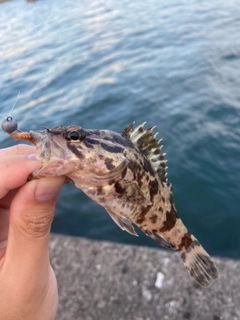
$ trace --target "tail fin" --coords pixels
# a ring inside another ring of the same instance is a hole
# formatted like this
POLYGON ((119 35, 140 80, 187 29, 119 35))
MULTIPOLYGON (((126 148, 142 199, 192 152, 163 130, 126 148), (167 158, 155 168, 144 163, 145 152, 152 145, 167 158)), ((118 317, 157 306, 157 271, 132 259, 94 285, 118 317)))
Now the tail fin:
POLYGON ((203 248, 196 238, 191 235, 191 238, 195 240, 188 246, 188 247, 183 250, 181 250, 181 257, 186 268, 189 272, 192 277, 203 286, 208 286, 211 279, 215 279, 218 277, 218 273, 215 265, 208 254, 203 248))

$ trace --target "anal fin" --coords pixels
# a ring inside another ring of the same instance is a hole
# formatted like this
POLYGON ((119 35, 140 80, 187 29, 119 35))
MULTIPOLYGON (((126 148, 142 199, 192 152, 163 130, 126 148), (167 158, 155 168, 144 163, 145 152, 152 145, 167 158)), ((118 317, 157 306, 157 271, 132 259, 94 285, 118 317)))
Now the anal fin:
POLYGON ((177 249, 175 244, 170 241, 169 240, 162 237, 156 233, 151 231, 147 229, 148 230, 143 230, 141 227, 141 229, 146 235, 150 237, 160 245, 169 249, 175 250, 177 249))
POLYGON ((127 218, 120 215, 115 214, 115 213, 110 210, 105 208, 107 212, 108 212, 110 216, 113 220, 121 229, 126 231, 132 235, 137 236, 139 236, 138 235, 135 230, 133 226, 132 225, 131 221, 127 218))

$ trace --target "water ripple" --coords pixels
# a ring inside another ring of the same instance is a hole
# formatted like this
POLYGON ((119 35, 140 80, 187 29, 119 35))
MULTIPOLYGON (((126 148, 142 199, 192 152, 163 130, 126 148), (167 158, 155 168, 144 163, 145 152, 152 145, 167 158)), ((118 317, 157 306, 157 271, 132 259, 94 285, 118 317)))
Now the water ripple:
MULTIPOLYGON (((24 130, 75 123, 87 128, 107 128, 119 131, 134 120, 137 124, 147 120, 149 126, 157 124, 160 136, 164 138, 164 150, 167 154, 170 180, 174 186, 177 208, 190 230, 196 234, 212 254, 240 257, 240 213, 238 203, 240 188, 240 147, 240 78, 239 74, 240 46, 238 31, 240 26, 238 1, 216 1, 176 0, 165 2, 155 0, 143 1, 91 1, 37 1, 31 4, 21 1, 1 3, 0 20, 0 82, 1 114, 8 114, 18 92, 22 93, 14 112, 14 116, 24 130)), ((62 192, 53 226, 53 231, 110 240, 153 245, 146 237, 134 238, 120 231, 102 209, 98 207, 76 189, 68 186, 62 192)), ((1 147, 15 143, 0 132, 1 147)))

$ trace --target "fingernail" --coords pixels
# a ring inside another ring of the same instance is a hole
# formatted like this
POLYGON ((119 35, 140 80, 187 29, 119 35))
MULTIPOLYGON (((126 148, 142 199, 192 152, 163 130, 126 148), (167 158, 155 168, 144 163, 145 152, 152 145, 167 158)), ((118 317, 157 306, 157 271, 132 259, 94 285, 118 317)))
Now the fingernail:
POLYGON ((63 177, 57 177, 53 178, 44 178, 37 180, 37 185, 35 191, 35 199, 39 201, 47 201, 55 199, 58 195, 61 188, 64 182, 65 178, 63 177))
POLYGON ((27 155, 27 159, 32 160, 37 160, 35 152, 34 154, 27 155))

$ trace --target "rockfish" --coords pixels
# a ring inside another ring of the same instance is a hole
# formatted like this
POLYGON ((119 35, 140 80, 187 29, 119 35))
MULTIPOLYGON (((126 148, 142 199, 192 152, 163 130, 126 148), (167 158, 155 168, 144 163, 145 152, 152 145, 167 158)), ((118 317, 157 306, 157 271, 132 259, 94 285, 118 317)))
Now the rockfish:
POLYGON ((162 246, 170 249, 179 251, 184 264, 192 277, 203 286, 207 286, 210 280, 218 277, 217 269, 210 257, 197 240, 187 229, 180 218, 175 206, 174 202, 172 185, 166 179, 166 161, 160 142, 152 132, 155 127, 144 130, 145 122, 134 129, 133 124, 125 128, 122 134, 107 130, 101 130, 85 129, 76 125, 68 126, 61 126, 36 132, 24 133, 8 133, 14 137, 20 139, 27 139, 36 145, 36 158, 42 162, 41 168, 32 173, 31 178, 38 178, 50 176, 65 176, 94 201, 104 207, 115 223, 122 229, 133 235, 137 235, 133 225, 137 225, 146 235, 162 246))

